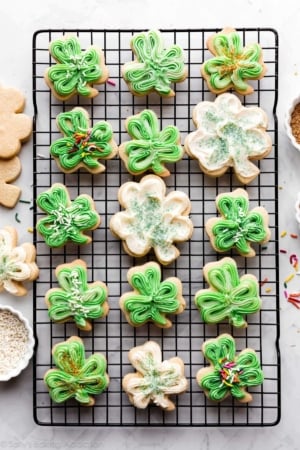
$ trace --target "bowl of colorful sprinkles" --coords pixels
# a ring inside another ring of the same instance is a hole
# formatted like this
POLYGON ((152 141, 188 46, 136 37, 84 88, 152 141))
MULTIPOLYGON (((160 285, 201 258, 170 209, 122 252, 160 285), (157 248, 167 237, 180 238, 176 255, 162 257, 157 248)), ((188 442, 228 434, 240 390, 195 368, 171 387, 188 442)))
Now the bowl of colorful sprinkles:
POLYGON ((0 305, 0 381, 7 381, 12 378, 18 376, 22 370, 26 368, 33 354, 34 346, 35 343, 32 330, 27 320, 20 312, 9 306, 0 305))
POLYGON ((293 99, 288 109, 285 122, 286 131, 289 138, 292 144, 296 149, 300 151, 300 95, 299 95, 293 99))

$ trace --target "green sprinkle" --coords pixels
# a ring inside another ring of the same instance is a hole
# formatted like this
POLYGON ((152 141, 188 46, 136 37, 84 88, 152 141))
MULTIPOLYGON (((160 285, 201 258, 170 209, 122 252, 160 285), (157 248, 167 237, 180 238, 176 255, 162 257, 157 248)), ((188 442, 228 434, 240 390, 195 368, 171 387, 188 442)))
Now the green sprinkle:
POLYGON ((31 202, 31 201, 20 199, 19 202, 21 203, 30 204, 31 202))
POLYGON ((18 212, 17 214, 16 212, 15 217, 16 222, 21 223, 21 221, 18 216, 18 212))

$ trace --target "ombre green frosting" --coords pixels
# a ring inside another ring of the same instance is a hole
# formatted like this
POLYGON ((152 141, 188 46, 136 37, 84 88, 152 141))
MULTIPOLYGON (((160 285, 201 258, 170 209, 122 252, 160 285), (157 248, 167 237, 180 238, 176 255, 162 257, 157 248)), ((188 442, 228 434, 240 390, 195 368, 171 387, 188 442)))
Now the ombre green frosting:
POLYGON ((103 317, 107 310, 104 306, 107 299, 107 290, 101 282, 96 282, 89 285, 87 282, 87 271, 85 266, 81 263, 62 264, 57 271, 57 278, 60 288, 54 288, 49 291, 46 296, 49 307, 48 313, 50 318, 54 321, 61 322, 67 319, 72 318, 78 327, 84 329, 89 325, 88 319, 95 319, 103 317))
POLYGON ((244 317, 247 314, 251 314, 257 312, 261 306, 261 300, 259 296, 259 288, 257 280, 254 276, 245 274, 240 278, 238 273, 237 266, 234 260, 230 258, 225 258, 220 261, 215 263, 210 263, 204 267, 205 277, 211 288, 201 290, 196 294, 195 299, 196 306, 200 309, 203 320, 208 323, 217 323, 229 318, 229 323, 236 327, 246 327, 247 323, 244 317))
POLYGON ((138 33, 133 36, 131 40, 131 48, 135 55, 136 60, 126 63, 123 68, 123 77, 128 84, 130 89, 134 94, 141 95, 145 95, 152 91, 156 91, 159 94, 164 96, 175 95, 170 86, 174 82, 184 81, 186 74, 186 70, 184 62, 182 49, 177 45, 173 45, 167 49, 164 49, 163 39, 160 32, 152 30, 148 32, 138 33))
MULTIPOLYGON (((224 334, 210 341, 205 342, 203 351, 205 357, 212 365, 210 374, 209 372, 201 378, 200 385, 205 391, 209 398, 214 401, 221 401, 229 394, 241 401, 244 399, 247 394, 244 388, 255 386, 262 384, 264 377, 258 358, 254 350, 250 349, 246 349, 236 356, 236 348, 234 339, 230 335, 224 334)), ((200 370, 198 373, 207 368, 200 370)))
POLYGON ((94 402, 93 396, 102 393, 107 387, 109 382, 109 378, 106 372, 106 358, 101 354, 93 354, 89 357, 85 359, 85 350, 84 345, 81 339, 77 337, 70 337, 67 341, 56 344, 52 351, 54 363, 57 367, 46 372, 44 380, 49 389, 49 393, 53 401, 57 403, 62 403, 69 399, 73 398, 83 405, 91 406, 94 402))
POLYGON ((82 52, 79 40, 75 36, 71 36, 65 39, 57 39, 50 44, 50 53, 57 62, 57 64, 51 66, 47 72, 47 76, 59 96, 63 97, 67 97, 76 92, 81 95, 86 96, 90 96, 91 92, 91 88, 88 84, 97 82, 103 76, 103 70, 101 66, 104 62, 101 62, 99 53, 93 46, 82 52))
POLYGON ((36 201, 39 208, 48 214, 46 217, 40 219, 37 223, 36 227, 39 233, 44 237, 46 244, 52 247, 59 247, 71 241, 77 244, 84 244, 90 242, 90 237, 84 235, 84 231, 94 229, 100 221, 100 215, 94 210, 93 199, 87 195, 79 195, 75 200, 71 201, 66 187, 59 183, 55 183, 49 190, 39 194, 36 201))
POLYGON ((126 294, 123 298, 123 307, 129 318, 132 325, 139 326, 145 323, 152 322, 163 327, 167 325, 168 321, 165 316, 168 314, 176 313, 182 308, 182 301, 181 292, 179 292, 178 284, 181 285, 179 279, 168 279, 161 282, 161 273, 160 266, 155 263, 149 263, 143 266, 135 267, 131 273, 129 272, 128 280, 134 291, 126 294))
POLYGON ((128 133, 133 140, 123 143, 124 153, 123 158, 130 172, 134 174, 141 174, 148 170, 152 171, 158 175, 169 174, 163 163, 170 162, 176 162, 182 158, 184 152, 180 142, 180 134, 178 128, 170 125, 160 131, 157 117, 153 111, 149 110, 145 110, 140 113, 128 119, 126 125, 128 133))
POLYGON ((250 243, 261 243, 268 237, 268 228, 264 216, 260 210, 256 209, 249 211, 249 203, 247 195, 236 196, 235 193, 226 193, 218 196, 217 203, 217 208, 222 217, 216 219, 212 228, 213 240, 215 248, 221 252, 227 251, 235 247, 241 255, 246 255, 252 251, 250 243))
POLYGON ((260 46, 256 43, 243 47, 239 34, 235 31, 227 33, 217 33, 212 41, 214 57, 204 62, 203 69, 208 76, 209 83, 215 91, 223 92, 233 86, 239 92, 248 91, 249 85, 245 80, 252 79, 258 79, 264 71, 264 65, 261 61, 262 53, 260 46))
POLYGON ((112 142, 113 132, 109 123, 102 121, 97 123, 90 129, 89 124, 88 113, 82 108, 74 108, 72 111, 60 113, 57 117, 57 124, 64 137, 57 140, 52 143, 50 148, 50 152, 53 157, 57 158, 59 164, 64 171, 69 172, 73 172, 83 165, 88 170, 95 173, 102 172, 106 168, 98 161, 102 159, 109 159, 114 155, 116 147, 112 142))

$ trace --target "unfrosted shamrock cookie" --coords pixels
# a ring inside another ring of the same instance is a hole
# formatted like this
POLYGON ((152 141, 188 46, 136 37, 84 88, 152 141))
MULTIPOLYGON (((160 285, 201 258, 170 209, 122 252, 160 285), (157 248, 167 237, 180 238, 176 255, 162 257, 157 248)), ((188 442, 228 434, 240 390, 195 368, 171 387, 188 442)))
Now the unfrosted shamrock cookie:
POLYGON ((91 242, 91 237, 84 234, 84 231, 93 230, 99 226, 100 222, 100 216, 95 210, 93 199, 89 195, 83 194, 78 196, 75 200, 71 201, 67 188, 62 184, 55 182, 49 190, 39 194, 36 201, 39 208, 48 214, 47 216, 38 220, 36 227, 38 232, 44 237, 46 244, 52 247, 60 247, 64 245, 68 242, 73 242, 76 244, 86 244, 91 242))
POLYGON ((94 45, 89 47, 85 50, 81 50, 81 45, 77 36, 65 36, 60 39, 55 40, 50 43, 49 50, 56 63, 47 69, 44 76, 46 82, 50 88, 54 96, 60 100, 64 101, 77 94, 87 97, 94 97, 100 92, 91 85, 104 83, 108 77, 108 70, 105 64, 103 51, 94 45))
POLYGON ((102 173, 106 167, 98 161, 113 158, 116 154, 118 149, 117 145, 113 138, 113 132, 109 123, 104 121, 97 122, 91 129, 89 122, 90 122, 88 112, 80 106, 68 112, 59 113, 56 119, 57 125, 64 137, 57 140, 52 143, 49 151, 56 161, 61 170, 66 173, 71 173, 76 171, 80 168, 84 168, 92 174, 102 173))
POLYGON ((214 102, 206 101, 201 102, 193 109, 193 120, 197 129, 185 138, 185 149, 191 157, 198 160, 201 170, 209 176, 218 177, 224 174, 229 167, 233 168, 236 176, 241 183, 248 184, 259 175, 259 169, 251 160, 259 160, 267 157, 272 148, 272 140, 267 132, 268 120, 266 113, 260 108, 255 106, 249 107, 244 107, 238 97, 233 94, 226 93, 218 96, 214 102))
POLYGON ((165 410, 170 411, 175 409, 174 403, 169 399, 169 395, 184 393, 188 386, 188 382, 184 375, 184 365, 182 360, 178 357, 174 357, 168 360, 162 361, 162 355, 160 347, 156 342, 149 341, 142 345, 131 349, 128 356, 131 363, 137 372, 126 374, 123 379, 122 385, 124 390, 128 395, 130 402, 137 408, 145 409, 151 402, 165 410))
POLYGON ((109 377, 106 371, 106 361, 105 356, 99 353, 95 353, 87 358, 85 356, 85 348, 81 339, 77 336, 73 336, 68 339, 55 345, 52 350, 53 360, 56 367, 47 371, 44 376, 44 381, 49 390, 49 394, 52 400, 57 403, 62 403, 73 398, 84 406, 92 406, 95 402, 94 396, 102 393, 107 387, 109 383, 109 377))
POLYGON ((119 155, 124 162, 128 171, 133 175, 141 174, 149 170, 153 171, 157 175, 164 177, 170 175, 169 170, 165 167, 164 163, 172 162, 173 163, 178 161, 182 158, 184 151, 180 143, 180 133, 177 127, 170 125, 160 130, 158 119, 154 112, 146 109, 140 113, 130 117, 126 120, 125 125, 126 129, 132 140, 122 143, 119 148, 119 155))
POLYGON ((13 227, 7 226, 0 230, 0 292, 4 290, 16 296, 22 296, 27 294, 27 290, 23 284, 23 282, 35 280, 38 276, 39 270, 35 262, 36 252, 34 245, 30 243, 24 243, 18 246, 18 240, 17 231, 13 227))
POLYGON ((199 385, 209 399, 218 402, 223 400, 230 395, 242 403, 246 403, 252 401, 252 395, 245 389, 262 384, 264 379, 264 375, 257 355, 253 349, 247 348, 243 350, 236 356, 236 347, 234 338, 228 334, 222 334, 216 338, 203 342, 202 349, 205 358, 209 361, 210 365, 201 369, 197 373, 196 378, 199 385))
POLYGON ((9 159, 15 156, 20 152, 23 141, 24 142, 30 137, 32 130, 32 119, 28 116, 22 113, 25 106, 25 97, 20 91, 14 88, 0 86, 0 119, 1 123, 0 130, 0 159, 9 159))
POLYGON ((135 327, 140 326, 148 322, 152 322, 156 325, 163 328, 168 328, 172 326, 172 322, 165 316, 168 314, 179 314, 185 309, 185 301, 182 295, 182 285, 180 280, 175 277, 171 277, 161 282, 161 270, 159 265, 155 262, 150 262, 140 266, 132 267, 127 274, 127 278, 130 285, 134 290, 123 294, 120 300, 120 306, 126 317, 129 324, 135 327))
POLYGON ((121 205, 126 211, 117 212, 111 219, 110 224, 110 228, 114 235, 122 239, 124 248, 129 255, 137 257, 144 256, 153 248, 157 258, 161 264, 169 264, 177 258, 180 254, 179 250, 175 247, 174 243, 187 241, 191 236, 193 231, 193 225, 188 216, 191 208, 191 203, 187 195, 180 191, 172 191, 166 196, 166 186, 163 180, 159 177, 155 175, 148 175, 142 178, 140 182, 127 182, 120 187, 118 194, 118 198, 121 205))
POLYGON ((122 68, 122 75, 132 93, 141 96, 146 95, 153 91, 157 92, 159 95, 168 97, 176 95, 171 88, 172 83, 184 81, 187 76, 187 68, 184 63, 184 58, 182 48, 175 44, 167 49, 164 48, 164 44, 161 32, 154 30, 147 32, 138 33, 133 36, 130 43, 135 59, 124 64, 122 68))
POLYGON ((20 159, 16 156, 8 160, 4 159, 0 159, 0 204, 8 208, 13 208, 19 200, 21 194, 21 190, 18 186, 11 184, 20 174, 22 169, 20 159))
POLYGON ((90 320, 102 318, 108 314, 109 308, 107 300, 108 291, 106 285, 100 281, 96 281, 93 283, 87 283, 87 268, 86 263, 82 260, 74 260, 74 261, 57 266, 55 272, 60 288, 53 288, 47 291, 45 298, 48 309, 49 316, 53 321, 62 323, 70 320, 74 321, 78 328, 89 332, 92 328, 90 320))
POLYGON ((262 49, 258 43, 249 44, 244 48, 240 35, 232 28, 225 28, 220 32, 209 37, 207 43, 207 47, 214 56, 203 63, 201 67, 201 74, 206 81, 209 89, 216 94, 222 93, 232 88, 242 95, 252 94, 254 88, 246 81, 261 79, 265 75, 267 68, 263 61, 262 49))
POLYGON ((240 277, 238 271, 236 263, 232 258, 226 257, 219 261, 206 264, 203 268, 203 274, 205 279, 209 285, 209 289, 201 289, 195 295, 195 302, 205 323, 218 323, 228 318, 230 324, 238 328, 246 327, 247 323, 244 316, 248 314, 252 314, 258 311, 261 307, 261 300, 259 296, 259 287, 258 282, 255 276, 250 274, 245 274, 240 277))
POLYGON ((221 217, 209 218, 205 225, 205 229, 209 237, 212 247, 218 252, 225 252, 235 248, 243 257, 253 257, 256 253, 250 244, 254 243, 262 244, 268 242, 271 236, 271 232, 268 226, 269 218, 266 209, 260 206, 249 211, 249 198, 246 191, 239 188, 232 192, 219 194, 216 199, 216 205, 221 217))

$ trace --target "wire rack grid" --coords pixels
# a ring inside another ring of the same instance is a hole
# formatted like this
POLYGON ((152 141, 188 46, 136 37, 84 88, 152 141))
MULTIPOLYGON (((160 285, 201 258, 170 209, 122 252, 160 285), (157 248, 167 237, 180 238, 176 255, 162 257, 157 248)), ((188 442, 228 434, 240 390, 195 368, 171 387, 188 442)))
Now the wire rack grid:
MULTIPOLYGON (((40 425, 129 426, 252 426, 274 425, 280 420, 280 376, 278 266, 277 125, 276 110, 278 87, 278 35, 273 29, 238 29, 244 43, 259 42, 262 47, 268 71, 263 80, 253 81, 254 93, 246 97, 240 97, 244 105, 259 105, 266 111, 269 119, 269 132, 274 146, 270 155, 257 163, 260 168, 260 175, 246 187, 252 208, 260 204, 268 210, 272 235, 269 244, 257 248, 257 257, 245 259, 232 252, 241 273, 250 272, 260 280, 267 280, 267 285, 261 283, 262 310, 249 318, 247 329, 233 329, 225 323, 210 325, 204 324, 194 304, 194 293, 205 285, 201 269, 207 263, 221 258, 212 249, 204 230, 206 219, 216 215, 215 198, 221 192, 229 191, 241 186, 231 171, 217 179, 204 176, 196 162, 186 156, 170 169, 172 173, 166 180, 167 191, 178 189, 188 194, 192 204, 191 218, 194 224, 194 232, 190 241, 180 245, 181 256, 172 264, 163 268, 163 276, 177 276, 182 280, 183 292, 187 305, 185 312, 173 318, 173 327, 164 331, 151 324, 135 329, 128 324, 119 308, 119 298, 129 287, 126 278, 128 268, 154 258, 153 253, 142 259, 134 259, 124 253, 121 243, 110 233, 109 222, 112 215, 120 209, 117 197, 119 186, 132 178, 118 158, 107 161, 105 173, 93 176, 82 171, 67 175, 60 172, 55 162, 49 155, 49 145, 61 136, 54 121, 58 113, 80 105, 87 109, 93 123, 104 119, 111 123, 116 141, 120 143, 129 139, 123 124, 126 118, 147 108, 153 109, 158 115, 161 125, 175 124, 181 132, 182 141, 195 128, 191 119, 194 106, 201 101, 214 99, 200 75, 200 64, 210 56, 205 44, 208 37, 219 29, 162 30, 166 46, 176 42, 183 48, 189 72, 188 78, 175 86, 175 98, 159 98, 155 93, 145 97, 133 97, 121 76, 121 66, 133 58, 129 43, 132 35, 139 30, 39 30, 33 36, 33 99, 35 111, 34 138, 34 196, 48 189, 55 182, 65 183, 72 199, 83 192, 91 195, 102 218, 101 226, 92 233, 92 244, 79 247, 69 245, 60 249, 48 248, 41 237, 34 233, 40 275, 34 286, 34 326, 38 344, 34 360, 34 419, 40 425), (215 337, 223 332, 229 332, 236 338, 237 352, 246 347, 252 347, 259 356, 265 376, 262 386, 250 389, 254 400, 249 404, 241 404, 229 398, 220 404, 210 402, 196 383, 195 376, 197 371, 206 364, 200 349, 204 340, 215 337), (51 349, 55 343, 65 340, 72 335, 80 335, 84 341, 86 353, 101 352, 107 357, 110 382, 109 389, 96 398, 96 404, 90 408, 81 407, 74 401, 59 405, 52 402, 43 380, 44 373, 52 366, 51 349), (190 388, 176 399, 176 411, 166 413, 154 405, 144 410, 137 410, 131 405, 121 386, 123 375, 134 370, 128 362, 128 350, 151 339, 161 344, 164 360, 176 355, 183 359, 190 388), (54 99, 42 77, 47 67, 53 63, 48 50, 49 42, 69 33, 78 35, 83 49, 94 43, 103 48, 112 83, 99 86, 99 95, 92 100, 76 97, 64 102, 54 99), (91 332, 80 332, 73 323, 57 324, 49 320, 44 299, 47 290, 58 285, 54 273, 56 265, 81 257, 88 265, 89 282, 100 279, 108 285, 110 310, 106 319, 95 321, 91 332)), ((34 212, 34 224, 44 215, 36 206, 34 212)))

